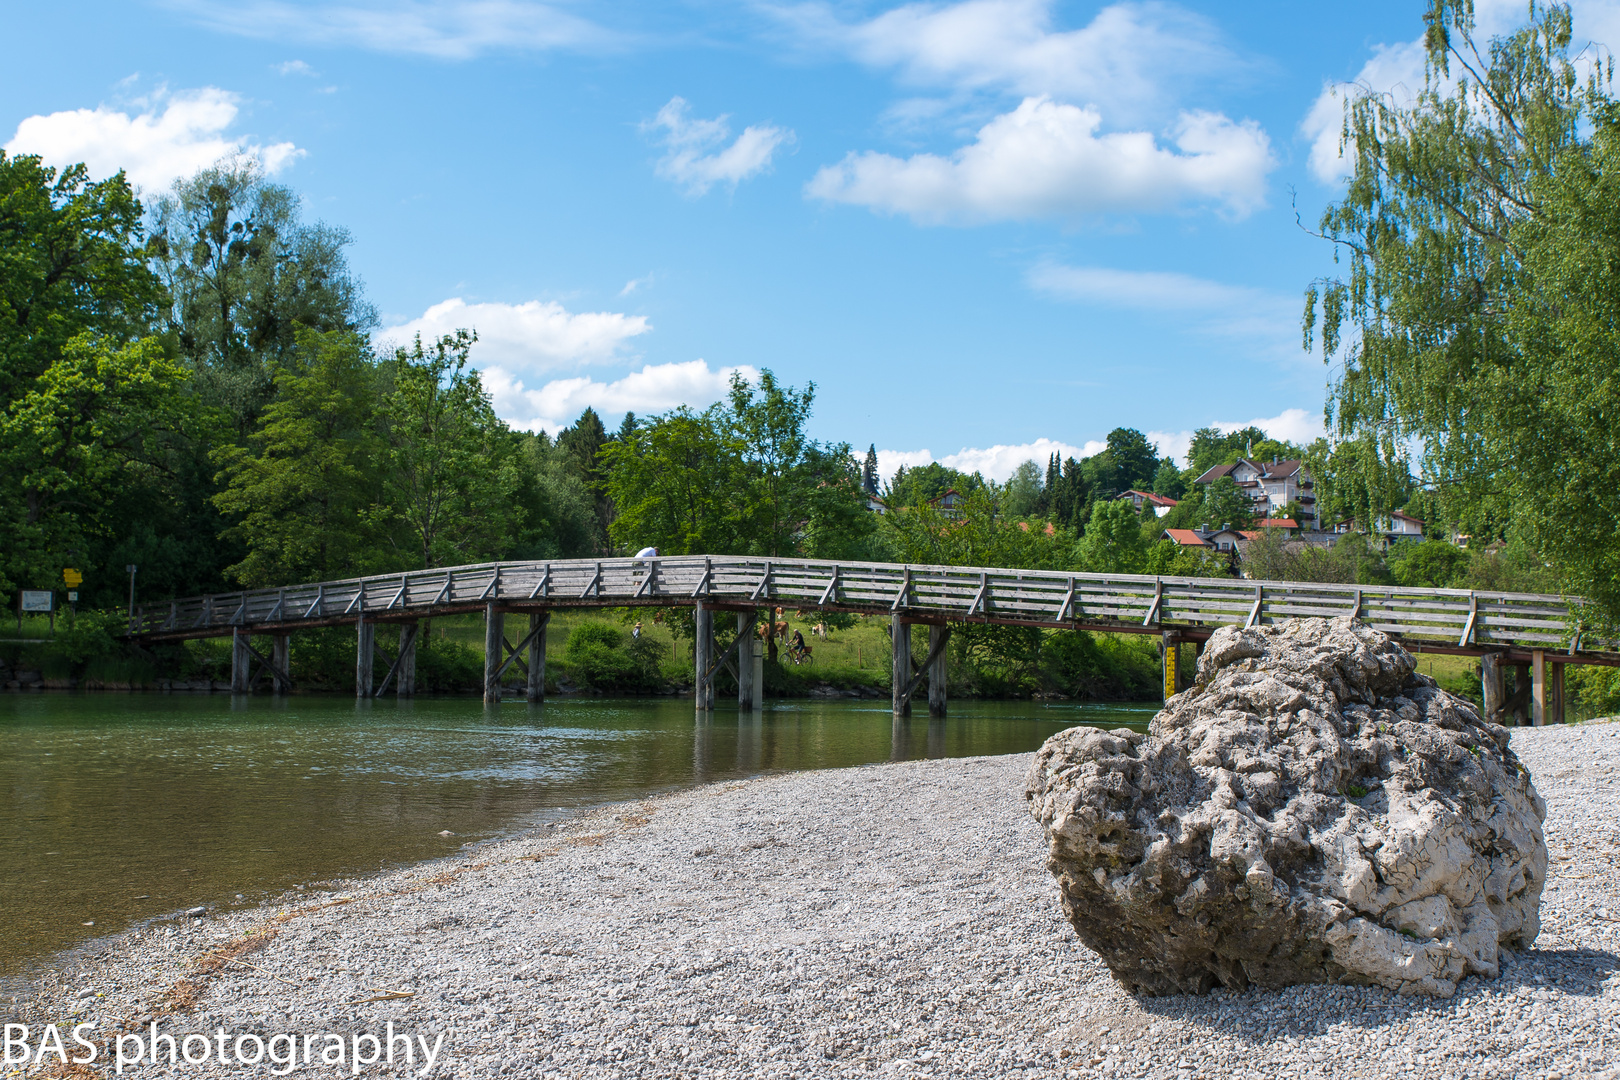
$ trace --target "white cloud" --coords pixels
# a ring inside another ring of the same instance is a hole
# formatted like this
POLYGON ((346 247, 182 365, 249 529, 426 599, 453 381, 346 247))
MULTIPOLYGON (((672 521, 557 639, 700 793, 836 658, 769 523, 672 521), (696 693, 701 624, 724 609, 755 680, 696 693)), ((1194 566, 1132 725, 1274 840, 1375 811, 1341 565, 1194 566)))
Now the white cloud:
MULTIPOLYGON (((1239 422, 1217 421, 1209 425, 1228 432, 1252 426, 1265 431, 1270 438, 1305 446, 1324 434, 1321 413, 1294 408, 1285 410, 1273 417, 1253 419, 1239 422)), ((1146 437, 1158 447, 1160 454, 1174 457, 1182 467, 1186 465, 1193 433, 1190 429, 1177 432, 1148 431, 1146 437)))
MULTIPOLYGON (((1340 153, 1346 97, 1363 92, 1387 94, 1398 104, 1409 104, 1424 85, 1427 53, 1421 35, 1410 42, 1374 45, 1373 54, 1350 82, 1327 82, 1299 127, 1311 145, 1308 160, 1310 170, 1322 183, 1335 184, 1351 173, 1351 161, 1340 153)), ((1573 32, 1571 54, 1585 54, 1588 60, 1596 59, 1596 51, 1590 48, 1594 43, 1620 50, 1620 0, 1572 0, 1573 32)), ((1523 0, 1475 0, 1476 27, 1474 37, 1483 49, 1492 37, 1508 34, 1525 22, 1527 8, 1523 0)), ((1453 67, 1451 77, 1463 74, 1453 67)))
POLYGON ((643 287, 651 284, 655 278, 654 274, 650 273, 642 277, 629 280, 622 288, 618 295, 622 297, 629 295, 643 287))
POLYGON ((1169 3, 1118 3, 1102 8, 1085 28, 1063 31, 1053 29, 1053 0, 967 0, 955 4, 910 3, 859 23, 842 23, 828 4, 806 4, 779 12, 794 25, 799 38, 822 42, 874 67, 897 70, 901 79, 913 85, 942 86, 955 90, 1007 90, 1024 95, 1052 94, 1058 98, 1102 106, 1114 115, 1143 115, 1164 105, 1174 84, 1183 84, 1237 67, 1240 62, 1220 42, 1220 32, 1203 17, 1169 3))
POLYGON ((297 75, 309 77, 318 77, 318 73, 306 62, 298 59, 294 59, 272 66, 272 70, 284 76, 291 75, 297 75))
POLYGON ((1045 438, 1041 438, 1029 443, 1014 445, 999 444, 986 448, 965 448, 936 459, 928 449, 912 451, 878 450, 878 465, 880 475, 886 483, 902 464, 911 469, 937 461, 944 466, 966 473, 978 472, 987 479, 1002 482, 1009 478, 1024 461, 1034 461, 1044 469, 1051 455, 1055 453, 1064 459, 1071 457, 1079 459, 1095 454, 1106 448, 1106 442, 1091 441, 1079 447, 1045 438))
POLYGON ((630 340, 651 330, 646 317, 609 312, 570 312, 557 302, 535 300, 520 304, 468 303, 457 297, 429 307, 422 317, 377 331, 376 340, 406 343, 419 333, 427 340, 465 328, 476 329, 479 339, 470 356, 479 368, 496 367, 519 375, 547 372, 584 364, 617 361, 630 340))
POLYGON ((215 30, 260 38, 297 40, 325 46, 357 46, 383 52, 424 55, 447 60, 467 60, 492 51, 540 51, 556 49, 596 49, 613 46, 618 36, 555 5, 517 0, 418 0, 414 2, 304 3, 275 0, 230 4, 212 0, 170 0, 168 6, 189 14, 196 22, 215 30))
POLYGON ((94 177, 105 178, 124 168, 132 184, 149 190, 166 188, 178 178, 189 176, 229 155, 255 157, 267 173, 275 174, 306 153, 290 142, 260 145, 224 134, 240 113, 238 94, 208 86, 198 90, 158 93, 137 103, 144 111, 134 115, 105 106, 33 116, 23 120, 4 149, 10 154, 36 154, 54 166, 84 162, 94 177))
POLYGON ((491 393, 497 414, 517 428, 554 432, 572 423, 587 406, 596 410, 610 427, 626 410, 646 414, 662 412, 684 404, 700 410, 725 396, 733 373, 753 381, 759 374, 753 367, 741 366, 711 370, 702 359, 688 362, 650 365, 610 383, 583 377, 552 380, 531 391, 520 378, 499 364, 483 368, 483 382, 491 393))
POLYGON ((731 132, 725 115, 709 120, 688 118, 688 102, 677 96, 660 109, 653 121, 643 125, 645 131, 664 130, 660 140, 667 151, 656 167, 657 174, 685 188, 690 195, 703 195, 716 183, 737 184, 769 168, 776 148, 793 140, 793 132, 771 125, 750 125, 728 146, 724 145, 731 132))
POLYGON ((1028 284, 1038 292, 1066 301, 1118 308, 1130 308, 1189 320, 1203 332, 1245 341, 1278 359, 1297 361, 1302 355, 1299 344, 1299 299, 1245 286, 1236 286, 1173 272, 1133 271, 1102 267, 1079 267, 1045 262, 1037 264, 1027 275, 1028 284))
POLYGON ((1266 175, 1274 165, 1268 137, 1253 120, 1236 124, 1221 114, 1184 111, 1170 133, 1176 150, 1162 148, 1150 132, 1097 133, 1102 120, 1099 112, 1033 96, 981 128, 975 142, 946 157, 923 153, 904 159, 873 152, 849 155, 839 164, 822 168, 805 188, 808 196, 905 214, 925 223, 1075 217, 1094 213, 1167 210, 1186 203, 1214 203, 1240 218, 1263 204, 1266 175))

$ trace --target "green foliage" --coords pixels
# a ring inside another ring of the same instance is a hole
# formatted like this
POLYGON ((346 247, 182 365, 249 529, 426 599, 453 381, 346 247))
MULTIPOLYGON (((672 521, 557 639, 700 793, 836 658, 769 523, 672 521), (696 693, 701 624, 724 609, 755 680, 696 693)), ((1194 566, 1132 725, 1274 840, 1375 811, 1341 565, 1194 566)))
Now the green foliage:
POLYGON ((247 554, 229 571, 245 585, 256 587, 350 576, 378 567, 375 511, 380 495, 378 464, 384 448, 375 431, 376 371, 364 341, 351 333, 301 330, 297 347, 275 368, 276 399, 266 408, 246 446, 224 445, 214 452, 223 489, 213 498, 217 508, 236 521, 229 531, 243 543, 247 554))
POLYGON ((113 654, 118 648, 115 637, 126 629, 127 615, 92 611, 82 611, 76 614, 66 613, 59 617, 58 628, 51 646, 52 651, 68 660, 77 670, 95 657, 113 654))
POLYGON ((979 473, 968 474, 931 461, 926 465, 914 467, 900 466, 883 498, 890 508, 923 507, 941 498, 951 489, 966 498, 986 485, 979 473))
POLYGON ((1537 6, 1529 25, 1483 49, 1476 45, 1471 4, 1434 0, 1428 15, 1428 78, 1410 106, 1371 92, 1352 99, 1346 112, 1345 145, 1355 164, 1344 198, 1323 214, 1322 231, 1348 263, 1348 277, 1315 282, 1306 292, 1305 345, 1320 332, 1324 360, 1344 365, 1329 404, 1335 438, 1361 444, 1339 472, 1363 471, 1360 515, 1375 521, 1399 504, 1388 492, 1408 446, 1419 443, 1421 472, 1447 517, 1480 544, 1517 529, 1554 568, 1563 587, 1597 601, 1587 616, 1620 622, 1620 556, 1612 539, 1620 525, 1620 448, 1612 438, 1616 401, 1613 317, 1620 217, 1614 208, 1616 112, 1603 66, 1582 82, 1570 57, 1571 13, 1564 5, 1537 6))
POLYGON ((607 489, 618 515, 610 528, 614 541, 629 551, 653 545, 663 554, 751 554, 777 556, 804 554, 820 557, 881 557, 875 523, 864 506, 860 471, 847 444, 824 445, 811 440, 805 431, 814 393, 813 384, 800 391, 780 385, 767 370, 755 385, 734 377, 729 399, 698 414, 685 406, 642 423, 623 440, 605 445, 600 455, 608 473, 607 489))
POLYGON ((1423 541, 1403 541, 1394 545, 1386 555, 1386 562, 1396 583, 1404 586, 1438 588, 1463 587, 1460 580, 1464 575, 1470 558, 1467 551, 1443 540, 1432 539, 1423 541))
POLYGON ((1078 556, 1081 567, 1090 572, 1132 574, 1141 572, 1146 559, 1147 547, 1140 521, 1129 500, 1109 500, 1093 506, 1089 523, 1078 547, 1078 556))
POLYGON ((381 399, 379 411, 387 450, 382 456, 382 506, 370 516, 390 539, 399 556, 395 564, 411 570, 463 564, 496 557, 510 548, 527 515, 518 495, 523 487, 518 443, 497 417, 476 371, 467 368, 468 354, 477 334, 462 329, 424 347, 419 334, 411 349, 398 349, 388 371, 393 386, 381 399))
POLYGON ((989 489, 980 488, 968 496, 959 511, 952 515, 931 506, 899 509, 884 516, 882 529, 895 557, 904 562, 933 565, 959 565, 1037 569, 1067 569, 1072 561, 1074 536, 1069 530, 1016 520, 1001 514, 989 489))
POLYGON ((58 171, 43 165, 39 156, 9 156, 0 149, 0 407, 27 394, 35 381, 60 359, 69 342, 85 334, 121 343, 149 334, 164 300, 162 285, 146 266, 140 250, 142 209, 122 172, 103 182, 91 182, 83 164, 58 171))
POLYGON ((654 689, 661 680, 659 670, 666 647, 646 635, 627 641, 627 634, 607 622, 587 621, 575 626, 569 634, 564 659, 569 671, 584 686, 595 689, 631 692, 654 689))
POLYGON ((1027 518, 1039 513, 1042 493, 1042 472, 1034 461, 1025 461, 1019 465, 1013 474, 999 492, 999 502, 1003 512, 1018 518, 1027 518))
POLYGON ((183 356, 196 374, 203 400, 226 411, 240 436, 247 436, 274 395, 276 373, 300 347, 299 330, 341 334, 365 331, 376 324, 376 315, 347 266, 342 250, 352 241, 345 230, 300 221, 298 197, 287 187, 269 183, 255 160, 238 156, 204 169, 159 198, 152 207, 153 228, 149 248, 152 261, 173 299, 168 324, 183 356))
POLYGON ((145 338, 126 346, 83 333, 65 343, 41 375, 25 383, 0 418, 0 501, 11 510, 0 518, 0 590, 13 582, 40 586, 55 579, 68 559, 84 553, 92 537, 107 531, 107 507, 140 470, 153 468, 163 436, 183 430, 194 419, 184 400, 185 372, 168 357, 157 338, 145 338))
POLYGON ((1179 500, 1186 494, 1187 484, 1180 470, 1176 467, 1173 458, 1166 457, 1159 464, 1154 474, 1151 492, 1179 500))

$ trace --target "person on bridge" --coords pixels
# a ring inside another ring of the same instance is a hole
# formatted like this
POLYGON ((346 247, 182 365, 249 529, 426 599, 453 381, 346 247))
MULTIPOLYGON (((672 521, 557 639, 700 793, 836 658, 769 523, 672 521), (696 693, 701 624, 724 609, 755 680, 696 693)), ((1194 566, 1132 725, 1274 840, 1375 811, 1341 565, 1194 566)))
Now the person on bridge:
POLYGON ((635 553, 634 558, 638 560, 653 558, 658 557, 658 551, 656 547, 649 546, 642 549, 635 553))

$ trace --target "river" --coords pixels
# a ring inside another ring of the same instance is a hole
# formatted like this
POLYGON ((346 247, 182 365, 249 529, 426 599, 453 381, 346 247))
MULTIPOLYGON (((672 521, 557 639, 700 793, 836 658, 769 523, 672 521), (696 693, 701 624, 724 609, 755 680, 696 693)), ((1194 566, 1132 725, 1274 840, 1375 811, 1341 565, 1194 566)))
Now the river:
POLYGON ((10 981, 63 949, 187 907, 255 905, 294 886, 447 856, 465 844, 534 826, 578 807, 767 772, 853 766, 904 758, 955 757, 1032 751, 1054 732, 1077 724, 1144 727, 1157 705, 953 701, 948 720, 892 723, 886 701, 778 701, 748 715, 725 707, 696 723, 690 699, 558 699, 536 707, 519 702, 488 708, 470 697, 363 702, 335 696, 253 697, 39 693, 0 695, 0 979, 10 981))

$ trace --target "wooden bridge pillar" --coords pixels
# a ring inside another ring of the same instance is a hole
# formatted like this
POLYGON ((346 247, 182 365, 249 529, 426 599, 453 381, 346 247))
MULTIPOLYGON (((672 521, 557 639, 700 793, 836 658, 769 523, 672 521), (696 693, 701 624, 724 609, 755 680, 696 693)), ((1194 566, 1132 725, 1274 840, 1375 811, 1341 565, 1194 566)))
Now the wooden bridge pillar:
POLYGON ((272 672, 272 692, 277 695, 284 695, 291 690, 290 673, 290 634, 277 634, 272 639, 272 672))
POLYGON ((1487 722, 1502 723, 1501 715, 1505 702, 1504 674, 1500 654, 1495 652, 1486 652, 1481 656, 1482 702, 1484 717, 1487 722))
POLYGON ((546 636, 550 615, 550 610, 531 614, 530 619, 530 637, 528 649, 527 668, 526 701, 533 703, 543 702, 545 694, 546 636))
POLYGON ((911 623, 896 613, 891 619, 892 651, 892 705, 893 715, 898 718, 911 716, 910 698, 907 692, 912 676, 911 623))
POLYGON ((695 666, 695 704, 698 711, 711 711, 714 706, 712 672, 714 661, 713 611, 699 602, 695 610, 694 662, 695 666))
POLYGON ((737 629, 738 639, 737 654, 738 708, 743 711, 750 711, 760 703, 760 689, 755 682, 755 656, 759 646, 755 630, 758 620, 757 611, 737 614, 737 629))
POLYGON ((373 668, 375 653, 375 622, 361 617, 357 622, 356 694, 358 698, 371 698, 373 689, 373 668))
POLYGON ((1547 667, 1544 650, 1532 650, 1532 664, 1530 712, 1532 725, 1537 727, 1544 726, 1547 721, 1547 667))
POLYGON ((1550 724, 1562 724, 1566 722, 1565 711, 1565 663, 1551 662, 1550 666, 1546 707, 1547 709, 1546 722, 1550 724))
POLYGON ((950 631, 945 625, 929 625, 929 654, 932 659, 929 665, 928 678, 929 692, 928 709, 930 718, 944 718, 947 713, 947 655, 943 644, 950 631))
MULTIPOLYGON (((416 659, 420 628, 419 623, 411 622, 401 625, 398 656, 396 662, 394 680, 396 696, 400 698, 414 697, 416 686, 416 659)), ((379 693, 387 688, 380 688, 379 693)))
POLYGON ((250 692, 252 654, 250 650, 250 635, 244 628, 236 627, 232 631, 231 693, 236 694, 246 694, 250 692))
POLYGON ((499 678, 502 668, 504 639, 504 613, 498 603, 490 602, 486 606, 485 660, 484 687, 483 701, 487 704, 498 704, 501 697, 499 678))

